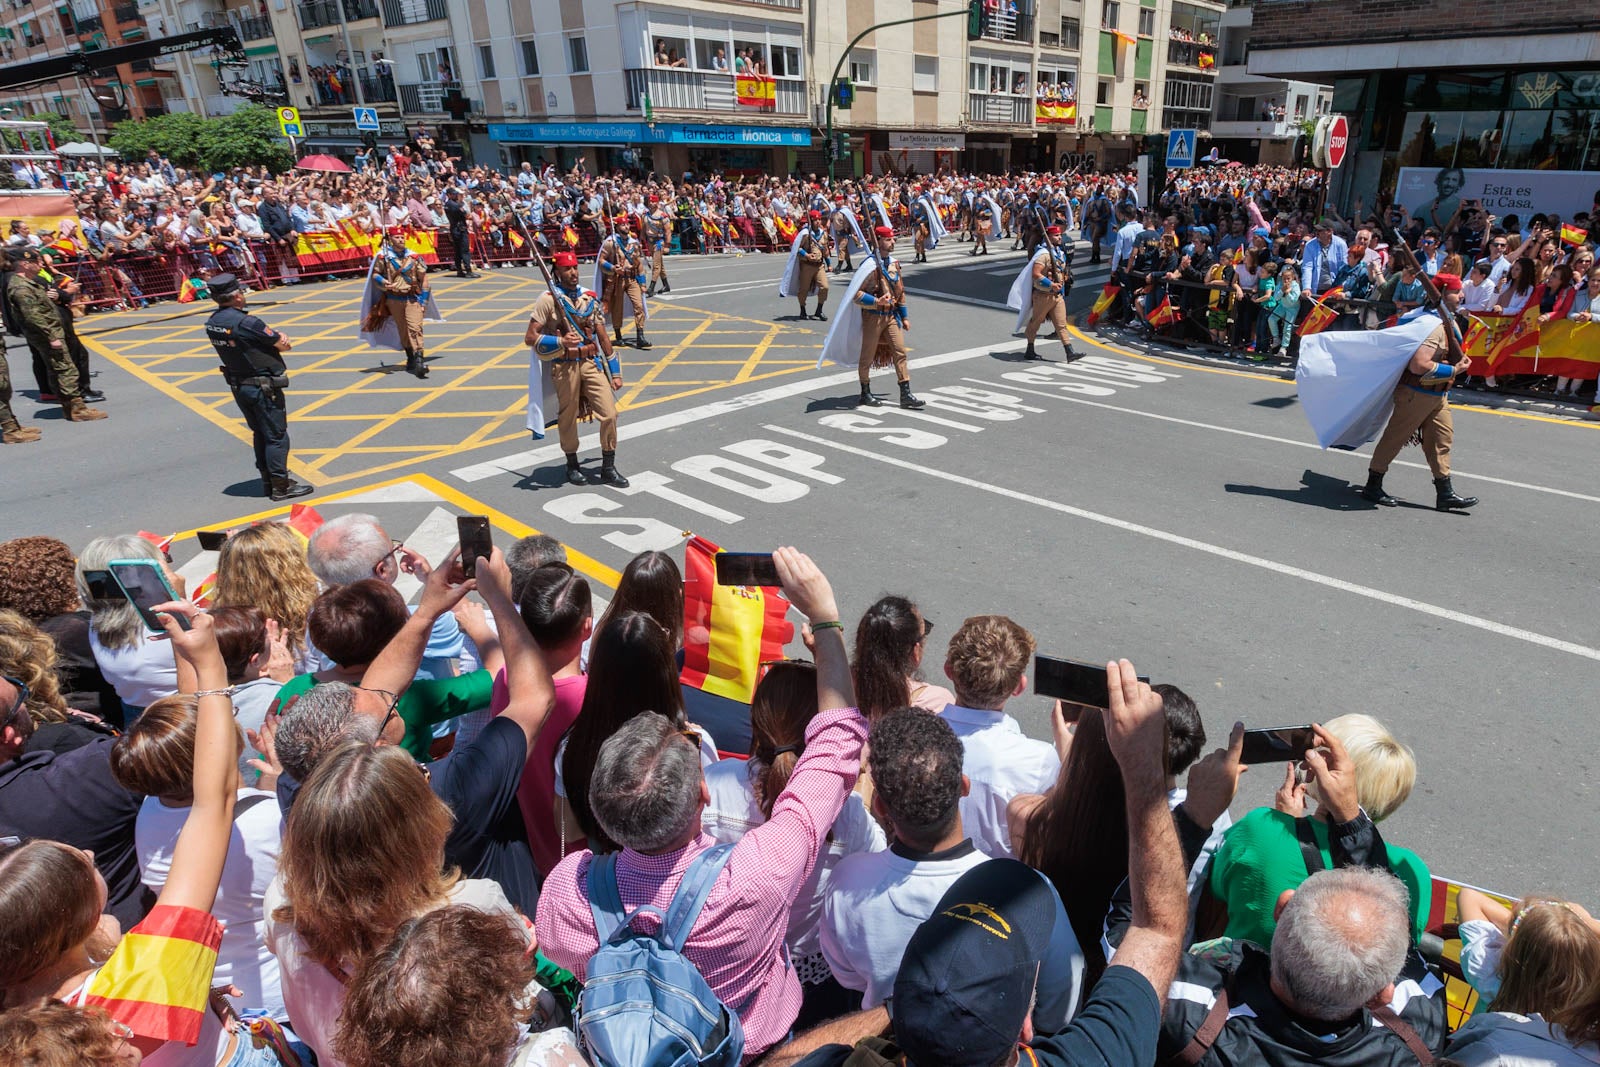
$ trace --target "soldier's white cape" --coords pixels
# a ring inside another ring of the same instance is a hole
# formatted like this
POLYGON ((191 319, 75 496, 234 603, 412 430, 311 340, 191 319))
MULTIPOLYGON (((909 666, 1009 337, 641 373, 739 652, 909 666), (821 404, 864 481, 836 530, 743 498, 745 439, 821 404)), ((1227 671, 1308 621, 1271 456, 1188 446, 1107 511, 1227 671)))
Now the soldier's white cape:
POLYGON ((547 424, 554 421, 559 405, 558 399, 549 370, 549 364, 539 359, 537 354, 530 346, 529 387, 526 426, 537 440, 544 440, 547 424))
POLYGON ((1433 315, 1379 331, 1322 332, 1302 338, 1296 378, 1299 402, 1321 447, 1351 450, 1377 437, 1382 432, 1393 409, 1393 393, 1407 362, 1440 321, 1433 315))
MULTIPOLYGON (((605 290, 603 284, 605 279, 600 264, 605 252, 607 243, 615 240, 617 236, 613 233, 606 236, 597 252, 591 289, 602 300, 602 307, 609 306, 604 303, 605 290)), ((643 242, 639 240, 637 250, 641 268, 645 269, 645 262, 643 242)), ((648 298, 641 293, 641 299, 645 320, 649 320, 648 298)), ((627 314, 630 309, 627 300, 623 300, 623 313, 627 314)))
POLYGON ((929 195, 925 194, 917 199, 924 208, 928 222, 929 234, 924 246, 930 250, 937 247, 938 243, 948 233, 947 229, 943 224, 936 207, 929 195))
POLYGON ((1019 333, 1025 330, 1032 308, 1033 277, 1032 272, 1033 265, 1040 254, 1049 255, 1047 247, 1042 244, 1034 256, 1026 260, 1009 290, 1006 307, 1019 311, 1013 333, 1019 333))
POLYGON ((988 237, 999 237, 1003 229, 1001 208, 991 195, 985 192, 980 199, 986 202, 992 214, 990 222, 991 229, 988 237))
MULTIPOLYGON (((400 352, 404 351, 398 323, 392 316, 387 316, 377 331, 369 331, 364 328, 372 311, 375 300, 381 297, 376 273, 378 258, 374 255, 363 291, 362 304, 357 325, 358 339, 373 348, 382 348, 400 352)), ((424 317, 426 321, 444 322, 430 288, 424 304, 424 317)))
POLYGON ((785 270, 780 280, 778 292, 780 297, 788 298, 796 295, 795 290, 799 283, 800 241, 807 231, 807 227, 801 227, 794 237, 785 270))
POLYGON ((888 226, 892 226, 892 222, 890 216, 880 193, 873 192, 870 196, 871 201, 875 209, 879 220, 878 225, 888 226))
POLYGON ((876 270, 876 259, 868 258, 857 267, 843 298, 837 305, 833 320, 823 343, 817 366, 821 368, 825 362, 832 362, 844 367, 855 368, 859 365, 862 332, 860 308, 853 303, 867 276, 876 270))
MULTIPOLYGON (((870 248, 866 240, 853 210, 848 207, 843 207, 836 210, 845 214, 851 228, 848 249, 851 254, 863 254, 870 248)), ((829 226, 831 229, 832 219, 831 213, 829 219, 829 226)))

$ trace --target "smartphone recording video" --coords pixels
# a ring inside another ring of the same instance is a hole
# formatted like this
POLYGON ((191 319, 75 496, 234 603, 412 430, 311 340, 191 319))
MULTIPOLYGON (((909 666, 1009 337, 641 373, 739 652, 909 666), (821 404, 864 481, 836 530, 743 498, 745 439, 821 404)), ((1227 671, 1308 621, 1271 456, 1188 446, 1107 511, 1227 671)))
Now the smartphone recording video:
POLYGON ((474 578, 477 559, 487 559, 492 555, 493 547, 489 517, 468 515, 457 517, 460 558, 464 576, 469 579, 474 578))
MULTIPOLYGON (((1110 702, 1105 664, 1093 664, 1036 654, 1034 666, 1034 694, 1072 703, 1109 710, 1110 702)), ((1150 678, 1141 676, 1139 680, 1148 683, 1150 678)))
POLYGON ((1317 746, 1316 735, 1310 726, 1247 730, 1244 735, 1240 763, 1247 764, 1297 762, 1303 759, 1306 753, 1317 746))
MULTIPOLYGON (((108 565, 109 571, 125 597, 134 607, 149 630, 154 633, 166 634, 166 630, 153 609, 158 605, 180 599, 168 582, 159 564, 151 559, 111 561, 108 565)), ((182 629, 191 629, 189 620, 182 615, 174 615, 182 629)))
POLYGON ((780 587, 781 582, 771 553, 751 553, 721 551, 714 556, 717 585, 729 586, 755 586, 780 587))

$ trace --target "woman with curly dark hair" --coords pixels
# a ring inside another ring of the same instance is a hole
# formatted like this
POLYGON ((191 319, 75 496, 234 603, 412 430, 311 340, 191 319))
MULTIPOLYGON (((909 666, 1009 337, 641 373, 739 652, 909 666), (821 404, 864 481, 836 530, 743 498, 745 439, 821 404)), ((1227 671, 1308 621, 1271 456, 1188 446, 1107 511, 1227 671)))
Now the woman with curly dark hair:
POLYGON ((68 545, 54 538, 33 535, 0 543, 0 608, 18 612, 53 640, 57 653, 55 670, 63 699, 68 707, 94 715, 119 727, 123 717, 121 701, 101 673, 90 644, 90 613, 80 599, 75 574, 76 559, 68 545))
POLYGON ((430 1067, 447 1062, 455 1067, 588 1067, 571 1030, 551 1024, 550 999, 535 982, 535 962, 527 944, 531 935, 515 917, 452 904, 402 923, 387 946, 363 963, 349 982, 333 1048, 345 1067, 430 1067))

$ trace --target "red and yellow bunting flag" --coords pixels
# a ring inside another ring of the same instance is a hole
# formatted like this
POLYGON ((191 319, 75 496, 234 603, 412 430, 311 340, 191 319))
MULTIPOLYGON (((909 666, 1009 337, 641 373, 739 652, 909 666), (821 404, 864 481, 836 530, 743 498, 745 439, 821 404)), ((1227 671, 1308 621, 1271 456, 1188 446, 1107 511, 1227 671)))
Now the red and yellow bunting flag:
POLYGON ((794 626, 787 618, 788 602, 776 588, 720 585, 716 584, 714 558, 720 546, 696 535, 686 543, 684 592, 685 658, 681 678, 683 684, 742 703, 750 703, 763 663, 783 658, 785 644, 794 636, 794 626))
POLYGON ((1172 305, 1169 297, 1164 297, 1162 301, 1147 314, 1147 321, 1158 330, 1177 322, 1181 317, 1179 310, 1172 305))
POLYGON ((1562 243, 1576 246, 1580 246, 1587 243, 1589 238, 1587 230, 1569 223, 1562 223, 1560 230, 1560 239, 1562 243))
POLYGON ((195 1045, 199 1037, 204 1013, 208 1010, 208 1000, 223 926, 209 913, 192 908, 157 905, 149 915, 123 937, 107 962, 89 981, 86 1003, 105 1009, 114 1019, 130 1027, 137 1037, 195 1045))
POLYGON ((769 75, 749 73, 739 73, 735 78, 736 101, 740 106, 770 109, 775 106, 775 79, 769 75))
POLYGON ((1108 283, 1103 286, 1101 294, 1097 297, 1086 320, 1088 326, 1096 325, 1104 313, 1112 304, 1121 290, 1120 286, 1114 283, 1108 283))

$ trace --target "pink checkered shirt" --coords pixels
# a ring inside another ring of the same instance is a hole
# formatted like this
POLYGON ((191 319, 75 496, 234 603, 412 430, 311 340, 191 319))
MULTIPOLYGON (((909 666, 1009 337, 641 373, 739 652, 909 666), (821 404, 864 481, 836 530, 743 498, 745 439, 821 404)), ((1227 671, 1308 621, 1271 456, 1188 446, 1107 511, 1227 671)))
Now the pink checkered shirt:
MULTIPOLYGON (((867 723, 854 708, 823 711, 807 727, 805 750, 768 821, 740 839, 708 898, 684 951, 720 999, 740 1017, 746 1036, 746 1063, 788 1036, 801 1004, 801 988, 784 949, 788 911, 812 870, 825 837, 857 780, 867 723)), ((551 873, 542 890, 535 923, 540 949, 547 957, 582 979, 599 943, 585 888, 591 853, 587 850, 567 856, 551 873)), ((703 834, 683 849, 660 855, 645 855, 626 848, 617 859, 617 876, 622 903, 629 911, 650 903, 664 912, 692 860, 715 843, 703 834)), ((649 915, 639 918, 637 929, 654 931, 657 921, 649 915)))

